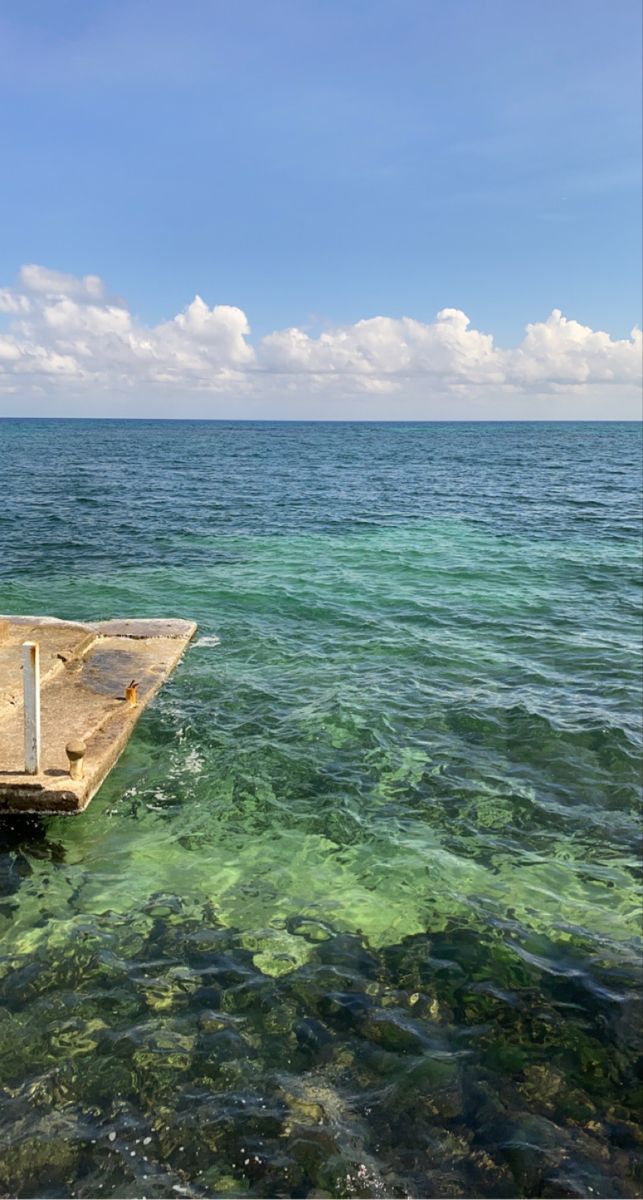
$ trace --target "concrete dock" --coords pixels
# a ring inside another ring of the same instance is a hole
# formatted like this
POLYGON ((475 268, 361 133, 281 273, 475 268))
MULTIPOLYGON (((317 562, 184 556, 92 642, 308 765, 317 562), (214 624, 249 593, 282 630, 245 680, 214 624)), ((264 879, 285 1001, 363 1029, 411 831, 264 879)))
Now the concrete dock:
POLYGON ((0 616, 0 813, 76 813, 85 809, 127 744, 137 720, 176 665, 197 628, 194 623, 183 620, 115 620, 85 623, 63 621, 48 617, 0 616), (35 671, 39 681, 39 705, 31 699, 29 676, 35 671))

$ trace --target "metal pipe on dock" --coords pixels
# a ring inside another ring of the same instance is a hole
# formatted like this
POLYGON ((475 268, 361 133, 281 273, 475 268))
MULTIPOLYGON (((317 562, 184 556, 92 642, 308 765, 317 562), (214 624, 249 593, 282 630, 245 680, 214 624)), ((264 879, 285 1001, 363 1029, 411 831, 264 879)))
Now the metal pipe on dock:
POLYGON ((40 659, 38 642, 24 642, 22 648, 24 715, 24 738, 25 770, 27 774, 37 775, 40 771, 41 749, 40 700, 40 659))

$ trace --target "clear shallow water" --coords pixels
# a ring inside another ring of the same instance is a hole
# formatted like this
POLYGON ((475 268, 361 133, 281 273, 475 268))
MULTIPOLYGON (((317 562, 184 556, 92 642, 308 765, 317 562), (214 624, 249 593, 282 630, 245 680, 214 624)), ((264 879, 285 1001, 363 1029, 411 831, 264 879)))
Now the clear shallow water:
POLYGON ((0 611, 83 617, 174 615, 196 618, 200 634, 180 668, 141 721, 126 753, 85 815, 0 830, 0 1192, 19 1196, 635 1196, 642 1192, 636 1110, 641 1101, 638 767, 641 752, 640 425, 341 425, 1 421, 0 611))

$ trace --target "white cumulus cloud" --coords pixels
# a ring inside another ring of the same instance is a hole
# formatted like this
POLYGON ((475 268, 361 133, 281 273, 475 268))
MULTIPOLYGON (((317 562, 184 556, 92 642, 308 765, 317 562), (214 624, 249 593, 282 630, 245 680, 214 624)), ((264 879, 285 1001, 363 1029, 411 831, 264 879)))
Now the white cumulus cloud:
POLYGON ((566 317, 555 308, 547 321, 528 325, 524 340, 511 357, 511 368, 517 380, 526 384, 535 381, 572 384, 610 382, 617 384, 635 383, 641 379, 642 337, 640 328, 633 330, 630 339, 613 341, 607 333, 594 330, 566 317))
POLYGON ((276 331, 253 343, 246 313, 225 303, 211 307, 198 295, 177 315, 155 325, 145 325, 94 275, 76 276, 33 264, 22 267, 16 285, 0 288, 0 395, 4 411, 88 411, 99 414, 122 410, 131 415, 240 415, 440 417, 457 416, 637 416, 642 352, 640 329, 622 341, 583 325, 554 309, 548 319, 528 324, 521 344, 511 349, 498 346, 490 333, 475 329, 467 315, 457 308, 443 308, 432 322, 379 316, 324 330, 315 337, 296 327, 276 331))
POLYGON ((500 357, 494 349, 492 336, 470 328, 469 318, 461 311, 449 308, 440 311, 435 322, 428 324, 409 318, 376 317, 322 333, 318 338, 310 338, 299 329, 289 329, 269 335, 262 343, 262 360, 271 370, 353 378, 356 387, 367 386, 373 381, 385 383, 391 388, 398 388, 406 377, 419 376, 442 381, 446 387, 452 382, 502 382, 504 376, 500 357))
POLYGON ((25 292, 45 295, 85 297, 89 299, 98 300, 102 299, 105 293, 104 285, 99 276, 91 275, 81 277, 51 269, 35 264, 26 264, 20 269, 19 280, 21 286, 25 292))

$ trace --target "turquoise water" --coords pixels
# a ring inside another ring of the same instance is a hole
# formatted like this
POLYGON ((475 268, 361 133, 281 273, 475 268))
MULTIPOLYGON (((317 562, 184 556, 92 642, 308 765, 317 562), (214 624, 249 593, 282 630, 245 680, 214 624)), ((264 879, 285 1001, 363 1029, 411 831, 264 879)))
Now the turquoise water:
POLYGON ((36 421, 0 421, 4 504, 0 513, 0 611, 77 618, 172 615, 197 619, 198 637, 85 816, 8 825, 0 831, 0 1192, 20 1196, 638 1196, 641 1192, 640 950, 641 575, 640 570, 641 427, 633 424, 294 424, 36 421))

